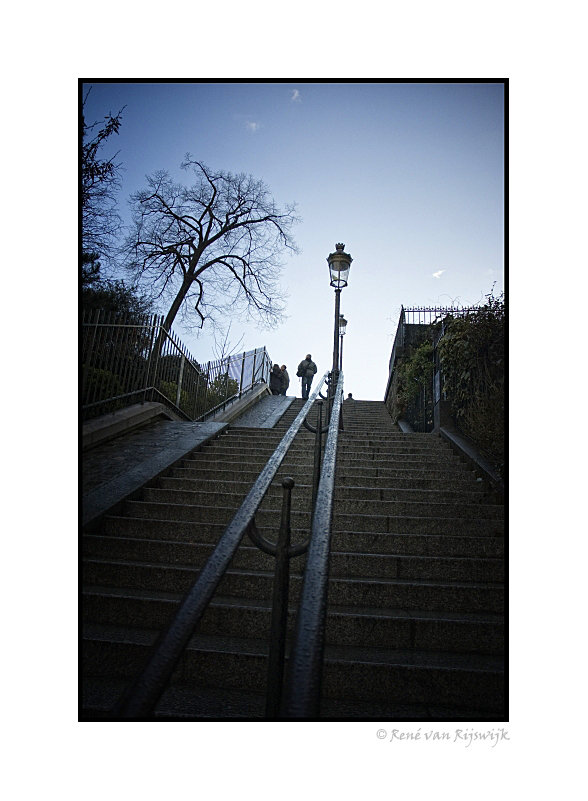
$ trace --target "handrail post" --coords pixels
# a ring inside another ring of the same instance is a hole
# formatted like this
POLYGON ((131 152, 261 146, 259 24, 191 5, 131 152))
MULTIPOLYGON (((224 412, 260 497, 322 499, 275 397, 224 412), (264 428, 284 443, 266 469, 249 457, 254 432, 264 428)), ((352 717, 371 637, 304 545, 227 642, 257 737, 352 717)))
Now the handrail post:
POLYGON ((254 351, 253 357, 252 370, 252 382, 251 380, 252 386, 255 382, 255 371, 256 363, 257 351, 257 347, 254 351))
POLYGON ((274 581, 267 682, 267 689, 265 717, 271 719, 275 719, 279 716, 283 685, 286 634, 289 590, 289 558, 288 551, 290 544, 291 528, 290 524, 291 496, 294 481, 291 477, 287 477, 282 480, 283 494, 281 524, 277 545, 274 581))

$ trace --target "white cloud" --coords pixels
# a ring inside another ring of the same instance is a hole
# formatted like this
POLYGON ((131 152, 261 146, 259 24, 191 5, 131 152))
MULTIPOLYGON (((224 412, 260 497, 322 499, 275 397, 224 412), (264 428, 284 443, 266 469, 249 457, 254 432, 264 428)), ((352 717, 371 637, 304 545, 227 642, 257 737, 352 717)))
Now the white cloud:
POLYGON ((292 91, 291 100, 293 102, 301 102, 301 98, 299 90, 295 89, 292 91))
POLYGON ((256 133, 260 128, 261 127, 259 123, 252 121, 247 121, 245 124, 246 129, 252 133, 256 133))
POLYGON ((437 272, 432 274, 434 278, 435 277, 438 278, 442 275, 441 274, 445 272, 445 270, 441 270, 437 272))

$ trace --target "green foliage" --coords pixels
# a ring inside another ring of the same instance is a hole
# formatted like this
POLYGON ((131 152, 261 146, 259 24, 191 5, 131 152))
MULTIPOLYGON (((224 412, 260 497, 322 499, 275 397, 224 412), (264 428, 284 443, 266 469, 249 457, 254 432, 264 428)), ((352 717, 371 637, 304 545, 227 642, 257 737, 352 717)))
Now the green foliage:
MULTIPOLYGON (((162 375, 178 375, 181 368, 182 358, 181 354, 177 353, 173 353, 169 354, 165 354, 159 358, 159 370, 162 375)), ((202 371, 198 362, 194 360, 185 361, 185 370, 189 369, 194 369, 200 372, 202 371)))
POLYGON ((415 399, 424 384, 431 384, 433 372, 433 361, 432 330, 436 326, 429 326, 419 339, 399 361, 397 369, 397 385, 396 402, 398 416, 403 416, 410 402, 415 399))
MULTIPOLYGON (((176 382, 164 381, 159 381, 157 387, 161 393, 167 397, 174 404, 176 404, 178 386, 176 382)), ((180 393, 180 399, 179 408, 189 415, 190 399, 188 392, 182 389, 180 393)))
POLYGON ((229 377, 227 386, 227 372, 219 375, 209 384, 207 392, 207 404, 208 408, 212 408, 238 392, 239 385, 238 381, 229 377))
MULTIPOLYGON (((109 312, 115 312, 121 315, 134 315, 139 316, 153 313, 153 303, 147 296, 138 294, 133 288, 126 285, 123 280, 101 280, 98 276, 86 281, 86 285, 82 287, 82 305, 84 310, 94 310, 99 309, 109 312)), ((89 275, 91 269, 89 265, 86 271, 89 275)), ((84 275, 84 266, 81 273, 84 275)), ((100 265, 98 262, 98 275, 100 265)))
MULTIPOLYGON (((188 390, 183 387, 181 391, 179 408, 191 417, 196 417, 215 407, 238 392, 239 384, 237 380, 229 377, 227 387, 227 372, 216 377, 204 391, 202 383, 197 394, 197 383, 188 390)), ((178 382, 158 380, 157 385, 158 390, 176 405, 178 382)))
POLYGON ((505 357, 505 311, 503 294, 496 298, 491 291, 482 307, 461 317, 456 317, 445 321, 445 332, 438 346, 444 380, 443 389, 451 403, 452 414, 456 423, 463 432, 475 441, 484 455, 502 472, 504 464, 504 427, 505 407, 504 403, 505 357))
MULTIPOLYGON (((90 367, 88 370, 84 387, 84 401, 87 397, 89 404, 121 395, 124 391, 120 382, 118 376, 107 370, 90 367)), ((122 401, 117 404, 116 409, 125 405, 122 401)))

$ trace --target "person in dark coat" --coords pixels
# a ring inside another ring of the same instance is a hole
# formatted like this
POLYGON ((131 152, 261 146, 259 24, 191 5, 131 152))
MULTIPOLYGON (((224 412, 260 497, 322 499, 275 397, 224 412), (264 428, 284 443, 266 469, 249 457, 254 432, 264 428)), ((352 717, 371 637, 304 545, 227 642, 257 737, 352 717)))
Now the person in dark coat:
POLYGON ((302 398, 304 399, 309 397, 310 390, 313 378, 317 371, 317 366, 311 359, 311 354, 307 354, 305 359, 299 364, 297 371, 297 376, 301 377, 302 381, 302 398))
POLYGON ((281 369, 283 380, 283 384, 281 394, 285 396, 290 382, 289 375, 286 368, 286 364, 281 365, 281 369))
POLYGON ((283 377, 282 372, 278 364, 274 364, 271 373, 270 371, 269 386, 270 390, 273 395, 280 395, 282 390, 283 384, 283 377))

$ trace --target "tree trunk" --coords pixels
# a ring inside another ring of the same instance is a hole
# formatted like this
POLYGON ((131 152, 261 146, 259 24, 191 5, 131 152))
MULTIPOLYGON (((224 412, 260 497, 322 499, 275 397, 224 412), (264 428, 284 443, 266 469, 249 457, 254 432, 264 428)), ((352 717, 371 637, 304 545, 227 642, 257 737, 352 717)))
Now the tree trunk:
POLYGON ((184 281, 180 289, 169 310, 160 330, 154 346, 154 356, 158 361, 165 340, 166 334, 171 332, 171 326, 188 291, 190 284, 184 281))

